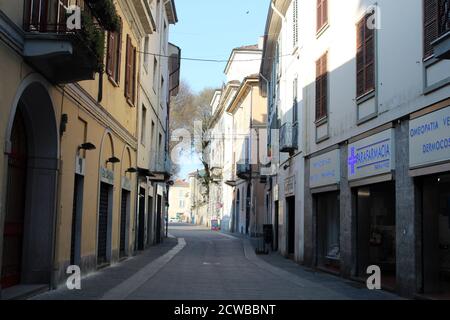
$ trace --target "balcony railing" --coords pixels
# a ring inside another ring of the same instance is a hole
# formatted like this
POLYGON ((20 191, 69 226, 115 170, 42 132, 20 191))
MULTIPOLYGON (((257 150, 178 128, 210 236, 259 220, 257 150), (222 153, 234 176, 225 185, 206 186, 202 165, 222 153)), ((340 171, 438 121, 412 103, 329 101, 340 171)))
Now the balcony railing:
POLYGON ((441 59, 450 59, 450 0, 439 0, 438 17, 438 39, 432 43, 434 50, 434 54, 436 58, 441 59))
POLYGON ((239 178, 244 179, 248 179, 251 173, 251 166, 247 160, 245 163, 237 163, 236 166, 236 174, 239 178))
POLYGON ((25 32, 25 43, 23 55, 27 61, 51 81, 55 83, 66 83, 94 79, 94 73, 103 71, 105 29, 115 31, 117 26, 118 17, 112 0, 97 1, 89 0, 24 0, 24 13, 23 28, 25 32))
POLYGON ((281 127, 280 132, 280 152, 285 153, 291 153, 298 149, 298 123, 293 124, 293 125, 290 123, 286 123, 281 127))
POLYGON ((449 32, 450 32, 450 0, 440 0, 439 3, 439 34, 440 36, 444 35, 449 32))

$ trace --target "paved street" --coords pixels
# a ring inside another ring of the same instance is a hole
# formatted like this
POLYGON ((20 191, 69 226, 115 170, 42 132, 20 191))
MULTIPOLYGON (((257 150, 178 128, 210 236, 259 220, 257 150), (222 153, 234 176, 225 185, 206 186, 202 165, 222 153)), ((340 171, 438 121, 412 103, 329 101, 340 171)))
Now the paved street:
POLYGON ((128 260, 120 264, 100 271, 82 281, 82 291, 70 291, 63 289, 46 293, 34 299, 130 299, 195 300, 199 299, 274 300, 282 299, 291 300, 330 299, 397 299, 397 296, 381 291, 370 291, 355 283, 327 274, 314 272, 303 268, 277 254, 266 256, 256 256, 253 248, 248 240, 212 231, 197 226, 175 225, 170 227, 170 233, 178 239, 171 238, 165 241, 163 245, 151 249, 141 255, 128 260))

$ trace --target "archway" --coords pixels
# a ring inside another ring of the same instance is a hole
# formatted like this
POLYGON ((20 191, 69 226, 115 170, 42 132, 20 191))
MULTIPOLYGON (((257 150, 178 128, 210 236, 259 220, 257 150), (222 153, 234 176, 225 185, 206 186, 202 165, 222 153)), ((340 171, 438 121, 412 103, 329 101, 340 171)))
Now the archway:
POLYGON ((58 131, 52 102, 46 88, 38 82, 32 82, 22 91, 12 114, 11 125, 7 132, 7 158, 5 216, 3 227, 3 235, 1 269, 1 287, 5 288, 20 284, 50 284, 51 278, 53 254, 56 205, 58 157, 58 131))

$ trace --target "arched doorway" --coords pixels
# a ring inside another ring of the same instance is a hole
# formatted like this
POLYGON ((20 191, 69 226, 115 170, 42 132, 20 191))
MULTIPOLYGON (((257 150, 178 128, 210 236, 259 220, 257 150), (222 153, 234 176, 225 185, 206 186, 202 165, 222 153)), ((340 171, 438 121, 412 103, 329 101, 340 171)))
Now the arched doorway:
POLYGON ((1 267, 1 287, 5 288, 20 284, 49 284, 51 280, 54 238, 54 224, 56 208, 56 199, 58 144, 58 135, 53 106, 45 86, 37 82, 33 82, 22 92, 14 112, 10 128, 7 133, 7 141, 9 145, 7 155, 7 172, 5 212, 5 217, 3 227, 3 235, 1 267))

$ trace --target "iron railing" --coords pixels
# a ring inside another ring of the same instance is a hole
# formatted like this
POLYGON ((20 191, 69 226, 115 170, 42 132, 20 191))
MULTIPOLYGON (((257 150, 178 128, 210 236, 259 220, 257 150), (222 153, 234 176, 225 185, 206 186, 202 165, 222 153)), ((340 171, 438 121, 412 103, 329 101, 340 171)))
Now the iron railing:
POLYGON ((80 8, 84 15, 88 15, 92 18, 91 10, 86 10, 87 8, 84 0, 25 0, 24 13, 24 22, 23 26, 25 31, 30 32, 53 33, 73 33, 77 30, 68 30, 67 26, 67 22, 69 15, 67 10, 70 6, 75 5, 80 8))
POLYGON ((280 151, 283 152, 290 152, 294 150, 298 149, 298 123, 293 124, 289 123, 286 123, 281 127, 280 132, 280 151))
POLYGON ((440 0, 439 3, 439 36, 441 36, 449 32, 450 32, 450 0, 440 0))

